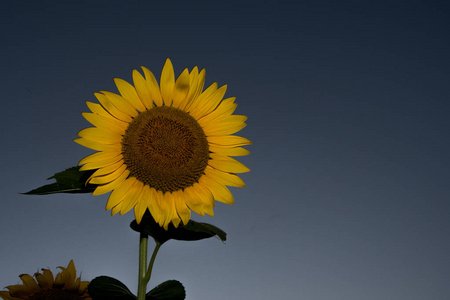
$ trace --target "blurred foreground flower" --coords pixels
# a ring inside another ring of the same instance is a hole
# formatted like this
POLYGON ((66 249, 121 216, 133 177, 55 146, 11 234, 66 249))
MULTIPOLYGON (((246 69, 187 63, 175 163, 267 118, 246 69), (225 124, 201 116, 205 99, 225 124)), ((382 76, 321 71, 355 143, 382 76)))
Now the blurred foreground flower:
POLYGON ((68 268, 59 267, 62 271, 56 275, 55 279, 53 273, 47 269, 42 269, 42 273, 35 273, 34 275, 35 279, 31 276, 27 274, 18 275, 24 284, 21 285, 13 285, 5 287, 10 291, 0 291, 0 297, 5 300, 20 300, 24 299, 33 300, 78 300, 91 299, 87 292, 87 287, 89 282, 80 280, 80 277, 76 279, 76 269, 72 259, 67 267, 68 268))
POLYGON ((170 223, 177 227, 180 223, 187 224, 190 218, 191 210, 201 215, 213 215, 214 200, 229 204, 234 204, 233 197, 227 186, 240 187, 246 186, 236 174, 250 171, 242 164, 230 156, 245 156, 250 152, 240 146, 252 144, 247 138, 231 135, 245 127, 246 116, 232 115, 237 105, 234 97, 223 99, 227 85, 218 88, 215 82, 203 92, 205 73, 204 68, 199 74, 197 66, 190 72, 186 69, 175 79, 172 63, 168 58, 162 70, 160 86, 153 74, 146 68, 142 67, 144 77, 135 69, 132 74, 134 86, 120 79, 114 80, 121 95, 105 91, 94 93, 100 104, 86 102, 92 113, 82 113, 86 120, 95 126, 80 131, 76 142, 97 152, 86 157, 80 161, 81 170, 96 170, 86 182, 98 186, 92 194, 99 195, 112 191, 106 206, 107 210, 112 210, 112 215, 117 213, 124 214, 133 208, 138 225, 147 209, 158 224, 167 230, 170 223))

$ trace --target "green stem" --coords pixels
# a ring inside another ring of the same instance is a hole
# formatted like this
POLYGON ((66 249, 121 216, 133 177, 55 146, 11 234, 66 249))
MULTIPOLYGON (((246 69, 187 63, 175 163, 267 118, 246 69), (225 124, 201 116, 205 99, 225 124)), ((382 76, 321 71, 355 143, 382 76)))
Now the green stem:
POLYGON ((148 236, 148 235, 141 233, 140 232, 139 254, 139 267, 138 288, 138 300, 145 300, 147 282, 145 282, 146 272, 147 258, 148 236))
POLYGON ((149 263, 148 269, 146 269, 147 259, 148 235, 141 233, 140 235, 139 258, 139 268, 138 291, 138 300, 145 300, 146 292, 146 288, 149 281, 150 280, 153 267, 158 251, 162 244, 156 241, 156 245, 149 263))
POLYGON ((148 268, 148 270, 145 278, 146 282, 146 284, 148 283, 151 277, 152 270, 155 259, 159 249, 160 248, 162 244, 157 241, 156 240, 156 245, 153 252, 148 268))

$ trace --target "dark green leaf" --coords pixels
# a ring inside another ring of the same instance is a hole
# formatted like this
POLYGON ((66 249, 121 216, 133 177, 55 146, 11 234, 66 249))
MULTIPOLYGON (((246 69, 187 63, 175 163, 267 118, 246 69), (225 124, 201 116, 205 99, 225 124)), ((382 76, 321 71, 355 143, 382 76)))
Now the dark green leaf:
POLYGON ((179 282, 175 280, 169 280, 159 285, 146 294, 146 300, 181 300, 185 299, 186 294, 183 285, 179 282))
POLYGON ((92 280, 88 287, 88 292, 93 300, 135 300, 138 298, 133 295, 125 285, 118 280, 111 277, 105 276, 100 276, 92 280))
POLYGON ((176 229, 171 223, 167 231, 156 223, 148 211, 147 211, 143 217, 140 224, 139 224, 134 220, 130 225, 133 230, 152 236, 155 240, 162 244, 168 240, 173 239, 177 240, 190 241, 199 240, 209 238, 217 235, 222 241, 226 241, 226 233, 220 229, 210 224, 196 222, 191 220, 185 225, 180 224, 176 229))
POLYGON ((93 192, 97 185, 86 184, 86 181, 89 177, 95 171, 79 171, 80 167, 72 167, 56 174, 47 180, 54 179, 57 181, 55 183, 49 184, 30 191, 23 194, 32 195, 41 195, 57 193, 89 193, 93 192))

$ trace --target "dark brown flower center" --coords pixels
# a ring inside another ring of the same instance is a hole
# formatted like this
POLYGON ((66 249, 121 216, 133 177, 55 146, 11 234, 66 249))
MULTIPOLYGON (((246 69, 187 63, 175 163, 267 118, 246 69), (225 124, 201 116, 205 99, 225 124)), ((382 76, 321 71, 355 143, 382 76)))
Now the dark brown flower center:
POLYGON ((196 120, 188 113, 176 108, 165 106, 152 108, 139 114, 129 125, 122 140, 122 152, 125 164, 133 177, 155 189, 164 192, 171 192, 183 189, 193 185, 202 175, 208 163, 209 157, 209 147, 203 130, 196 120))
POLYGON ((57 289, 43 289, 35 294, 28 298, 28 300, 79 300, 83 299, 81 296, 76 293, 72 293, 65 290, 57 289))

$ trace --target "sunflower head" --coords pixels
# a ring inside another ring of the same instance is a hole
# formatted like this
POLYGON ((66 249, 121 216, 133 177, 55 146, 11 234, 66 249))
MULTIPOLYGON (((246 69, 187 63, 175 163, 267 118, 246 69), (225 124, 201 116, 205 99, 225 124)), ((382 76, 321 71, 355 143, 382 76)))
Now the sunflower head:
POLYGON ((20 300, 24 299, 33 300, 82 300, 91 299, 87 292, 87 287, 89 282, 80 280, 80 277, 76 279, 76 270, 72 259, 67 267, 68 268, 60 267, 61 272, 57 274, 55 279, 51 270, 46 269, 42 269, 42 273, 36 272, 33 277, 27 274, 18 275, 24 284, 22 284, 7 286, 8 291, 0 291, 0 298, 7 300, 20 300))
POLYGON ((203 216, 207 214, 212 216, 215 200, 233 205, 234 199, 227 186, 244 187, 244 182, 236 175, 250 170, 232 157, 250 154, 243 146, 252 143, 247 139, 233 134, 245 127, 246 116, 232 115, 237 105, 234 97, 224 99, 227 86, 218 87, 216 82, 203 91, 205 79, 205 70, 198 71, 197 66, 190 71, 186 68, 176 79, 171 61, 168 58, 162 70, 160 84, 147 68, 142 67, 143 75, 135 69, 132 74, 134 86, 121 79, 114 79, 120 94, 104 91, 94 94, 100 103, 86 102, 91 112, 82 114, 94 127, 87 128, 77 133, 80 137, 76 142, 97 152, 86 157, 80 161, 81 170, 96 170, 87 182, 98 186, 92 194, 97 195, 111 192, 106 207, 113 215, 119 212, 123 214, 134 208, 137 224, 141 221, 143 215, 148 210, 157 223, 166 229, 171 222, 176 228, 180 222, 188 223, 192 211, 203 216))

